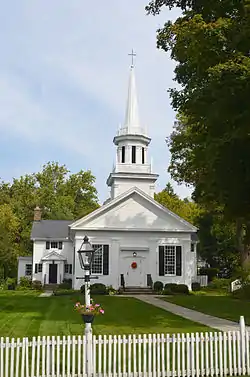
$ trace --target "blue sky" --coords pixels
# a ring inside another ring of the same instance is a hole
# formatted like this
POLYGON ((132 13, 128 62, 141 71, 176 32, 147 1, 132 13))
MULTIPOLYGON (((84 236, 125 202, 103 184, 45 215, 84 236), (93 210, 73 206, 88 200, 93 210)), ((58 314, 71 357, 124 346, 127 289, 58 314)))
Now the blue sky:
MULTIPOLYGON (((160 175, 158 182, 157 191, 161 190, 170 179, 167 169, 170 157, 165 141, 171 132, 175 115, 171 108, 167 89, 174 86, 173 77, 174 64, 167 54, 156 49, 156 29, 168 19, 177 17, 175 11, 170 12, 166 11, 157 17, 146 16, 144 8, 148 0, 125 1, 121 0, 97 1, 93 2, 82 0, 57 0, 49 1, 14 0, 1 2, 0 23, 0 46, 1 50, 0 73, 0 177, 7 181, 24 174, 39 171, 47 161, 57 161, 65 165, 74 173, 82 169, 90 169, 96 177, 96 184, 101 202, 109 196, 106 180, 112 167, 115 156, 115 148, 112 141, 119 125, 124 119, 130 59, 128 54, 133 47, 136 51, 136 76, 141 123, 145 124, 152 139, 150 154, 153 158, 154 171, 160 175)), ((190 190, 185 187, 174 184, 176 190, 182 197, 190 194, 190 190)))

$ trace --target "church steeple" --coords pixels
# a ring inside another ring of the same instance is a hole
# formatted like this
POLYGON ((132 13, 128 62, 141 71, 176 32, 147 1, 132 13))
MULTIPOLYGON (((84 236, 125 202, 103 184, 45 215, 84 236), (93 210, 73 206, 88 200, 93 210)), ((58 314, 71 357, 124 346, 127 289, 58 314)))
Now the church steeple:
MULTIPOLYGON (((113 141, 117 148, 117 154, 115 166, 106 183, 111 187, 111 199, 112 199, 134 186, 139 188, 151 196, 154 196, 155 186, 155 182, 159 175, 152 173, 151 165, 148 161, 148 146, 151 140, 146 134, 145 130, 141 125, 139 117, 139 113, 136 86, 135 79, 134 66, 132 62, 130 70, 127 101, 124 125, 119 130, 113 141)), ((132 50, 132 52, 132 58, 134 55, 132 50)))

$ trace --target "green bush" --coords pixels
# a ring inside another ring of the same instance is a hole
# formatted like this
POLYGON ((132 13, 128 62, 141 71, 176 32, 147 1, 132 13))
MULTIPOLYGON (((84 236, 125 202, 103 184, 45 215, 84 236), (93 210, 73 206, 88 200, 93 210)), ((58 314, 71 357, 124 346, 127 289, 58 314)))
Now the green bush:
POLYGON ((93 295, 105 295, 107 294, 107 290, 105 285, 101 283, 95 283, 90 286, 90 293, 93 295))
POLYGON ((59 288, 62 289, 72 289, 72 279, 64 279, 62 283, 60 285, 59 283, 59 288))
POLYGON ((171 289, 166 288, 168 289, 164 288, 163 292, 162 290, 162 295, 173 295, 173 292, 171 290, 171 289))
POLYGON ((219 269, 215 268, 211 268, 203 267, 199 269, 199 275, 207 275, 208 277, 208 282, 211 282, 216 276, 217 278, 218 272, 219 274, 219 269))
POLYGON ((15 290, 16 286, 16 279, 14 278, 7 278, 6 283, 7 289, 10 290, 15 290))
POLYGON ((71 289, 56 289, 54 292, 54 296, 62 296, 66 295, 79 294, 79 291, 78 291, 71 289))
POLYGON ((177 284, 175 283, 167 283, 166 285, 165 283, 164 290, 168 290, 172 292, 173 293, 174 293, 177 286, 177 284))
POLYGON ((246 300, 250 300, 250 284, 245 284, 247 285, 243 285, 243 287, 239 289, 235 290, 237 291, 232 292, 232 295, 234 298, 246 300))
POLYGON ((209 288, 211 289, 220 290, 224 290, 229 291, 230 285, 231 280, 230 279, 220 278, 214 278, 209 284, 209 288))
POLYGON ((189 294, 189 290, 187 285, 183 284, 178 284, 176 288, 174 288, 174 293, 179 294, 183 294, 187 295, 189 294))
POLYGON ((36 280, 32 282, 32 289, 34 290, 41 291, 42 289, 42 285, 41 281, 37 280, 36 280))
POLYGON ((200 291, 201 289, 200 283, 198 282, 193 282, 191 285, 192 292, 193 291, 200 291))
POLYGON ((26 277, 21 277, 19 281, 19 287, 23 288, 24 289, 31 289, 32 285, 32 282, 30 278, 26 277))
POLYGON ((189 290, 187 285, 184 284, 168 283, 166 285, 165 283, 164 292, 166 292, 162 294, 189 294, 189 290))
POLYGON ((157 282, 154 282, 153 286, 153 290, 156 292, 161 292, 163 289, 163 283, 159 281, 155 281, 157 282))

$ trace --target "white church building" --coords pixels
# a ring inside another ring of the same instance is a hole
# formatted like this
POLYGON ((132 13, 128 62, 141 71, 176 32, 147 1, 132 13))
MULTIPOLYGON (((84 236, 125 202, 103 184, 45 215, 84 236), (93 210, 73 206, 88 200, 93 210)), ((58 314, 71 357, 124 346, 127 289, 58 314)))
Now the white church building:
POLYGON ((98 282, 119 289, 124 281, 125 287, 146 288, 156 281, 164 283, 179 283, 186 284, 189 288, 196 275, 196 258, 197 228, 163 206, 154 200, 155 185, 158 175, 152 171, 152 167, 148 159, 148 150, 151 139, 147 134, 139 119, 134 70, 132 65, 130 73, 126 114, 124 124, 119 130, 113 141, 116 147, 116 163, 107 180, 111 195, 109 199, 98 209, 77 221, 43 220, 40 208, 35 208, 31 238, 33 242, 33 257, 19 257, 18 277, 29 276, 34 280, 38 280, 45 284, 60 284, 65 278, 72 279, 73 289, 79 289, 83 281, 76 278, 84 276, 80 266, 77 252, 82 244, 84 236, 87 235, 93 247, 97 249, 92 267, 92 275, 98 276, 98 280, 92 280, 92 283, 98 282))

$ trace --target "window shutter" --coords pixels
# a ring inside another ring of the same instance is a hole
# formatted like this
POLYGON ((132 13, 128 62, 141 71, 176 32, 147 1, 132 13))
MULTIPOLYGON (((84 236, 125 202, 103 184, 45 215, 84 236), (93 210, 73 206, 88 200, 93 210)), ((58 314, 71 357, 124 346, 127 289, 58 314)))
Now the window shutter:
POLYGON ((61 241, 59 243, 59 247, 58 247, 61 251, 62 249, 62 245, 63 245, 61 241))
POLYGON ((164 246, 159 246, 159 276, 164 276, 164 246))
POLYGON ((35 264, 35 273, 39 272, 38 271, 38 264, 35 264))
POLYGON ((181 246, 177 246, 176 249, 176 275, 178 276, 182 276, 182 248, 181 246))
POLYGON ((48 241, 46 241, 46 249, 50 249, 50 242, 48 241))
POLYGON ((103 275, 109 275, 109 245, 103 245, 103 275))

